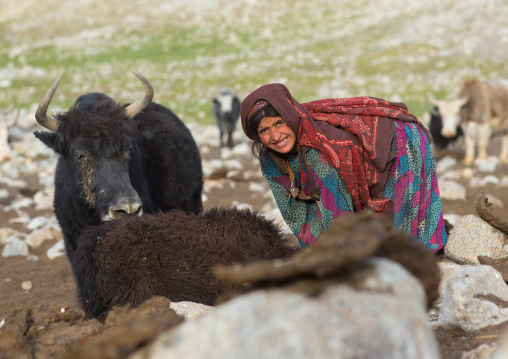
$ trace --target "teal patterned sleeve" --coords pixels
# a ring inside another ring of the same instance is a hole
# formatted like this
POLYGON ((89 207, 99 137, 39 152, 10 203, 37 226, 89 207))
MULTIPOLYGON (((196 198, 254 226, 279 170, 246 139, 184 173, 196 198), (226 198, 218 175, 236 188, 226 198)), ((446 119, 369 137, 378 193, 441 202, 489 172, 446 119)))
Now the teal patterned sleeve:
POLYGON ((288 199, 285 187, 272 178, 264 176, 270 186, 278 207, 285 221, 288 226, 298 239, 302 247, 308 246, 300 238, 307 237, 312 234, 316 239, 323 230, 323 225, 321 222, 321 217, 319 205, 316 201, 305 201, 294 199, 288 199), (312 233, 304 233, 305 229, 306 229, 312 233))
MULTIPOLYGON (((263 161, 262 172, 271 189, 281 213, 288 226, 299 240, 301 246, 305 247, 315 242, 321 233, 330 227, 335 220, 342 215, 353 212, 352 200, 341 177, 335 169, 322 159, 318 151, 310 149, 307 154, 307 162, 314 181, 321 191, 320 202, 312 201, 306 201, 292 198, 288 199, 287 193, 290 185, 288 176, 281 173, 271 161, 263 161)), ((301 175, 303 174, 308 184, 308 174, 301 171, 300 160, 295 156, 290 156, 289 163, 298 181, 302 182, 301 175)), ((301 187, 305 191, 305 184, 301 187)))

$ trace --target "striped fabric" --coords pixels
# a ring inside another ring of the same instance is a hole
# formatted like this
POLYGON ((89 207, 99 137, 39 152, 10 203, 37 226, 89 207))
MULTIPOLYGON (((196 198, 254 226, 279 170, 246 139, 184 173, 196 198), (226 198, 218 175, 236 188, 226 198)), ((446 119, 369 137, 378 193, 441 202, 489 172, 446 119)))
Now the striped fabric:
MULTIPOLYGON (((444 223, 434 162, 428 141, 420 127, 413 123, 394 120, 396 126, 397 148, 397 157, 390 171, 390 177, 382 193, 394 202, 394 227, 415 237, 434 252, 443 247, 446 241, 444 223)), ((281 173, 268 156, 260 156, 261 168, 264 176, 270 186, 282 215, 288 225, 298 239, 301 246, 305 247, 315 242, 319 235, 328 228, 335 220, 343 215, 354 211, 351 197, 344 182, 335 168, 325 161, 317 150, 311 148, 307 153, 307 162, 316 185, 321 189, 321 202, 288 199, 287 190, 290 185, 288 176, 281 173)), ((289 163, 297 179, 301 183, 310 183, 306 178, 309 174, 304 171, 297 156, 289 155, 289 163)), ((305 184, 301 188, 305 190, 305 184)))

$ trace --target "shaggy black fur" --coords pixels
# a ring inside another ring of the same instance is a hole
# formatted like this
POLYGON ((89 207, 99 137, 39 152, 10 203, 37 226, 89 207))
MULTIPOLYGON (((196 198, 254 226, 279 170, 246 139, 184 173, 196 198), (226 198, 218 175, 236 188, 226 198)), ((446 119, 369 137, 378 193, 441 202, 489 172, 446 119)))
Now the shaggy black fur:
POLYGON ((79 239, 72 266, 78 289, 79 301, 88 318, 96 317, 103 319, 113 306, 129 304, 134 307, 154 296, 164 296, 175 302, 188 301, 212 305, 218 296, 237 286, 218 282, 213 275, 213 269, 217 266, 227 266, 237 263, 248 263, 265 259, 285 258, 299 251, 272 222, 253 212, 231 208, 215 208, 199 215, 186 214, 181 211, 174 211, 154 215, 130 216, 88 229, 79 239))
POLYGON ((54 202, 55 212, 63 233, 67 255, 70 261, 77 246, 77 239, 86 227, 100 225, 114 202, 127 199, 142 204, 143 213, 153 213, 177 209, 190 213, 200 213, 202 209, 201 195, 203 182, 200 154, 192 135, 180 119, 168 109, 154 102, 131 120, 125 114, 125 105, 119 105, 106 95, 99 93, 89 93, 78 98, 69 110, 55 116, 60 123, 57 132, 34 132, 35 136, 59 155, 55 178, 55 195, 54 202))
POLYGON ((370 257, 383 257, 399 263, 403 266, 420 281, 425 291, 428 309, 438 297, 438 288, 440 280, 440 273, 436 257, 425 245, 407 234, 394 229, 392 223, 381 217, 375 217, 368 210, 352 215, 342 217, 311 246, 288 259, 283 266, 269 261, 233 266, 225 268, 217 267, 214 271, 218 281, 232 285, 236 284, 239 289, 235 294, 232 290, 227 296, 218 297, 217 304, 249 291, 272 288, 281 288, 317 295, 329 286, 339 283, 348 283, 354 287, 356 279, 355 272, 364 265, 370 257))

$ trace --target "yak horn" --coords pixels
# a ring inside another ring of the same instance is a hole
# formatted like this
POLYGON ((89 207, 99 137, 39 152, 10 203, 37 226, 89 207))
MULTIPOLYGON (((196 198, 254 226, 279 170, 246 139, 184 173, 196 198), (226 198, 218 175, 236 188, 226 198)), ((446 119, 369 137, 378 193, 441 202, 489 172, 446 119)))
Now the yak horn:
POLYGON ((53 117, 49 117, 46 115, 49 104, 59 84, 60 78, 57 79, 46 93, 38 107, 35 116, 38 123, 42 126, 51 131, 56 132, 59 124, 58 120, 53 117))
POLYGON ((138 77, 143 83, 145 87, 145 93, 144 97, 140 100, 126 107, 125 112, 128 118, 132 118, 144 110, 151 102, 153 98, 153 88, 150 82, 142 75, 134 71, 132 71, 136 77, 138 77))

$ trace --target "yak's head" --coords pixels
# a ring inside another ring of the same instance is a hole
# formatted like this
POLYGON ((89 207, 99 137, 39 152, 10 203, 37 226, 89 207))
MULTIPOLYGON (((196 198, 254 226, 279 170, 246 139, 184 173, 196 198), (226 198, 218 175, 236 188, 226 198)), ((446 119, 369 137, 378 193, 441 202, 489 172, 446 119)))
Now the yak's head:
POLYGON ((142 100, 126 107, 116 103, 109 97, 100 93, 90 93, 79 97, 70 109, 53 117, 46 114, 48 106, 59 82, 58 79, 46 94, 36 112, 36 118, 39 124, 52 132, 34 132, 35 136, 59 155, 60 159, 57 171, 62 183, 55 182, 55 190, 64 196, 80 197, 102 222, 117 219, 127 214, 142 215, 142 200, 133 186, 131 175, 139 171, 140 155, 134 132, 132 118, 146 107, 152 101, 153 91, 151 84, 142 75, 134 73, 145 84, 145 95, 142 100))
POLYGON ((460 112, 462 107, 468 102, 468 98, 459 98, 449 101, 430 98, 429 102, 437 107, 442 119, 442 124, 441 135, 447 138, 454 138, 457 134, 457 129, 461 124, 462 120, 460 112))

